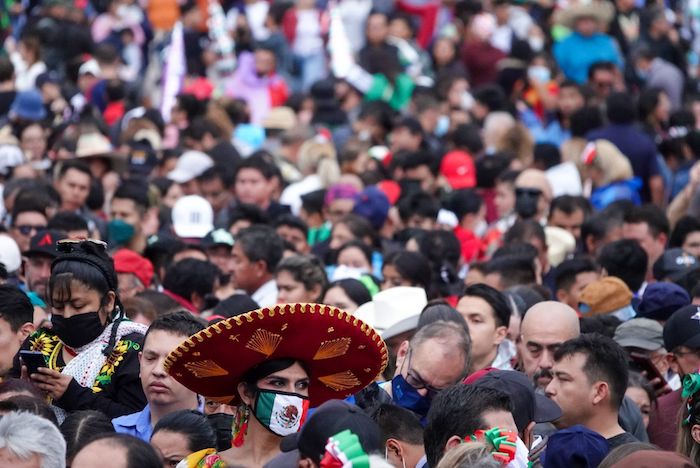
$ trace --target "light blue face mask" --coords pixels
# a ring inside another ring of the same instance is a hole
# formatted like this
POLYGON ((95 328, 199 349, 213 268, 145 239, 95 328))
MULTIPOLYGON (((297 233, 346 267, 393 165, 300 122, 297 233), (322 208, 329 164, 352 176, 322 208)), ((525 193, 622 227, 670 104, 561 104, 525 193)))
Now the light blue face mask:
POLYGON ((540 83, 548 83, 551 79, 551 71, 547 67, 539 65, 533 65, 528 68, 528 77, 532 80, 536 81, 540 83))
POLYGON ((434 131, 436 136, 441 137, 447 134, 449 130, 450 122, 449 117, 445 115, 441 115, 438 119, 436 127, 434 131))

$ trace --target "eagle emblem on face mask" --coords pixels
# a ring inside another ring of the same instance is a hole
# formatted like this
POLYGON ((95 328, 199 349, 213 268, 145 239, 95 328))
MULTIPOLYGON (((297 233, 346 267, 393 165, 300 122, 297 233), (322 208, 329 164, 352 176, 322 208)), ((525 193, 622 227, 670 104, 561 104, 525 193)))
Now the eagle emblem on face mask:
POLYGON ((297 407, 293 405, 288 405, 281 410, 277 415, 277 419, 279 424, 283 427, 288 429, 294 427, 297 423, 300 416, 299 411, 297 407))

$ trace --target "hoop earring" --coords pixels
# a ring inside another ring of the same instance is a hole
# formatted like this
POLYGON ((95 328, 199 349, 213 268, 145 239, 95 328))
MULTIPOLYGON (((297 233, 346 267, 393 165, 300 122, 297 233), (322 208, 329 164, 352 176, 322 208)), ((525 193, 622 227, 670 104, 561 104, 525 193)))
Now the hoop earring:
POLYGON ((250 406, 243 404, 237 408, 232 428, 232 445, 236 447, 241 447, 244 443, 247 432, 250 413, 250 406))

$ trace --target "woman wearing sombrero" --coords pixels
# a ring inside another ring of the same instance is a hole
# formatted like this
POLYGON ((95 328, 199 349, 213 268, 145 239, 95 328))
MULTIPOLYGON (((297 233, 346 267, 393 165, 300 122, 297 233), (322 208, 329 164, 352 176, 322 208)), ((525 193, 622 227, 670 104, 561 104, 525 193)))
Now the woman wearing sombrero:
POLYGON ((239 406, 233 430, 233 446, 219 455, 228 466, 261 467, 280 452, 279 444, 282 437, 297 432, 303 424, 309 407, 315 407, 330 399, 343 399, 358 392, 380 375, 387 363, 387 347, 373 328, 339 309, 321 304, 283 304, 270 308, 264 308, 219 322, 192 336, 170 353, 165 364, 167 370, 177 380, 188 388, 210 399, 239 406))

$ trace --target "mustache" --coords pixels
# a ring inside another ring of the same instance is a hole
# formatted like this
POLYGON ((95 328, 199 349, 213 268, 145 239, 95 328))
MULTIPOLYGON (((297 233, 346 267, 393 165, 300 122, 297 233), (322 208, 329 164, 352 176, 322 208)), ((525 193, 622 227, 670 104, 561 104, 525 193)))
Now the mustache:
POLYGON ((534 373, 533 380, 536 384, 539 379, 544 377, 546 378, 553 379, 553 375, 551 371, 548 369, 537 369, 539 370, 534 373))

